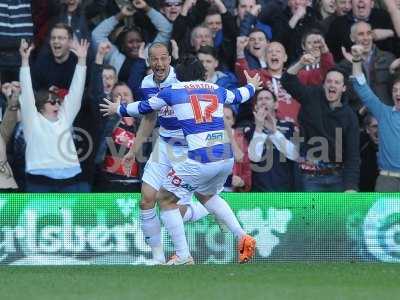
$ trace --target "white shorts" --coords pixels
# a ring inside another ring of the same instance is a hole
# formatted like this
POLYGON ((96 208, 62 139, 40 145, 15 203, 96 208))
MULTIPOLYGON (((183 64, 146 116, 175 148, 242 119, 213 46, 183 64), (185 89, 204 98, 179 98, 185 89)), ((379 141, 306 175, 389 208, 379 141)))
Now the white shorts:
POLYGON ((180 199, 190 199, 194 192, 197 192, 203 195, 211 196, 217 194, 222 190, 227 178, 232 172, 232 170, 234 161, 233 158, 209 163, 202 163, 189 159, 183 162, 178 163, 174 165, 163 182, 162 187, 174 194, 180 199))
MULTIPOLYGON (((186 160, 188 148, 185 146, 174 146, 166 142, 160 137, 159 137, 151 154, 149 159, 146 164, 144 169, 144 173, 142 177, 142 181, 148 184, 156 190, 158 191, 170 170, 178 163, 186 160)), ((190 196, 188 199, 182 199, 178 202, 181 204, 186 204, 192 201, 190 196)))

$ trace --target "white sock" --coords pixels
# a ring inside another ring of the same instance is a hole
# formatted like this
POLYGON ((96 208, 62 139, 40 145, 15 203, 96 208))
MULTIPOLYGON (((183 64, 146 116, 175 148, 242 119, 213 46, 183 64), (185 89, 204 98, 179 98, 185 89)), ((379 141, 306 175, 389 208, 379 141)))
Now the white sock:
POLYGON ((209 212, 214 215, 228 227, 231 232, 236 236, 234 237, 240 238, 247 234, 242 228, 237 219, 234 213, 226 201, 218 195, 215 195, 209 199, 204 205, 209 212))
POLYGON ((176 255, 182 259, 187 259, 190 255, 188 244, 186 239, 183 221, 180 212, 178 208, 177 209, 165 210, 161 211, 161 219, 164 225, 170 236, 176 251, 176 255))
POLYGON ((157 260, 161 262, 165 262, 165 257, 162 244, 161 243, 161 224, 159 219, 156 213, 156 208, 145 210, 140 210, 140 214, 141 228, 143 232, 145 238, 145 242, 150 246, 152 251, 153 259, 157 260))
POLYGON ((192 202, 187 205, 186 204, 187 209, 185 214, 183 218, 183 221, 186 222, 190 221, 193 222, 198 220, 201 219, 209 214, 208 210, 199 202, 197 200, 196 202, 192 202))

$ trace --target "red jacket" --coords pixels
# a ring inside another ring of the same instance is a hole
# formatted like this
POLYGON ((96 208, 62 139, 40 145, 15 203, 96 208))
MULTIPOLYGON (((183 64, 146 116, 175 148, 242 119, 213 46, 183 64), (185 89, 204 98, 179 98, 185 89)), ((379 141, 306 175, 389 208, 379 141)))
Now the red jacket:
POLYGON ((304 85, 321 85, 323 82, 326 75, 329 70, 335 66, 333 55, 329 52, 322 54, 321 57, 319 67, 312 69, 306 69, 304 68, 298 72, 298 77, 300 82, 304 85))
POLYGON ((244 154, 242 162, 235 162, 233 168, 233 174, 241 178, 245 183, 244 187, 238 188, 234 188, 234 192, 250 192, 252 184, 251 182, 252 176, 250 160, 248 154, 248 143, 246 138, 241 130, 234 130, 234 134, 233 137, 243 153, 244 154))
POLYGON ((257 72, 260 75, 263 86, 273 92, 278 91, 275 94, 278 100, 277 118, 283 121, 291 122, 297 125, 297 119, 300 108, 300 103, 289 94, 282 86, 279 78, 274 79, 272 75, 270 74, 268 69, 250 69, 247 62, 245 58, 241 58, 236 60, 235 67, 235 71, 240 83, 245 85, 246 81, 244 73, 245 69, 250 76, 254 76, 257 72))

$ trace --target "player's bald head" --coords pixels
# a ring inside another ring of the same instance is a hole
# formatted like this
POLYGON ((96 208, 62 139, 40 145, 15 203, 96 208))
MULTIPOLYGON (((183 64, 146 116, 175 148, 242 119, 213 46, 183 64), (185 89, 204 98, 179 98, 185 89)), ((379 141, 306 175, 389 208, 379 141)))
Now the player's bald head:
POLYGON ((153 50, 158 49, 164 49, 170 56, 170 47, 168 47, 168 45, 164 43, 158 42, 154 42, 156 43, 152 43, 149 47, 148 50, 149 56, 152 54, 153 50))

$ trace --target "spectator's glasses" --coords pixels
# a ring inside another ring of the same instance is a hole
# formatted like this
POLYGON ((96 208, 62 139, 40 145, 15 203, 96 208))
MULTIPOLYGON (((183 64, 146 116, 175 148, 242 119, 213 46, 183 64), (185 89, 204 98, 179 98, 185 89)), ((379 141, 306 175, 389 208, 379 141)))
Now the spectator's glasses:
POLYGON ((62 104, 60 99, 56 96, 54 94, 50 93, 49 98, 46 102, 47 103, 48 103, 54 106, 54 105, 58 104, 60 107, 61 105, 62 104))
POLYGON ((57 105, 61 106, 61 101, 57 99, 58 100, 51 99, 53 100, 49 100, 45 103, 48 103, 52 105, 54 105, 59 104, 57 105))

